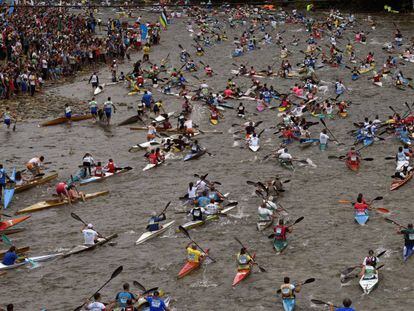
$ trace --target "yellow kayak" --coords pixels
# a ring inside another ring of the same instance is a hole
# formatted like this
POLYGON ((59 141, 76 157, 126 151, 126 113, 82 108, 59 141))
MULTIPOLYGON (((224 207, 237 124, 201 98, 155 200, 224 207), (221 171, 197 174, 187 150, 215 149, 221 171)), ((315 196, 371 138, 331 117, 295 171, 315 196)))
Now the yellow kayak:
POLYGON ((216 119, 214 119, 210 118, 210 123, 213 125, 217 125, 218 124, 218 120, 216 119))
MULTIPOLYGON (((16 214, 20 214, 29 213, 35 212, 50 208, 62 206, 70 203, 67 199, 61 201, 58 199, 51 199, 53 200, 42 201, 23 209, 16 212, 16 214)), ((100 191, 102 192, 98 192, 87 194, 85 194, 85 200, 87 200, 95 198, 101 196, 106 195, 110 192, 108 191, 100 191)), ((72 203, 76 203, 82 200, 80 199, 79 199, 74 202, 72 200, 72 203)))
POLYGON ((15 189, 15 193, 18 193, 29 189, 48 182, 58 177, 58 173, 52 173, 54 174, 46 175, 40 178, 36 178, 25 183, 21 185, 16 186, 15 189))

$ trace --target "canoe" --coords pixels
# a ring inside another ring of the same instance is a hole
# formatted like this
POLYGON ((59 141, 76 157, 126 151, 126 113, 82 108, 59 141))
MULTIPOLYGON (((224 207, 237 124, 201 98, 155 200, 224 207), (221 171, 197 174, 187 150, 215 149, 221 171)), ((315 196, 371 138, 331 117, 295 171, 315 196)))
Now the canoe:
POLYGON ((390 187, 390 191, 391 191, 395 190, 399 188, 405 184, 410 180, 411 180, 414 174, 414 171, 410 171, 410 172, 405 179, 394 179, 392 182, 390 187))
POLYGON ((2 231, 12 227, 26 220, 31 217, 30 215, 28 216, 24 216, 11 219, 7 220, 0 221, 0 232, 3 233, 2 231))
POLYGON ((260 146, 259 145, 255 146, 253 146, 249 145, 249 149, 254 152, 257 152, 259 150, 260 146))
MULTIPOLYGON (((30 248, 29 246, 25 246, 25 247, 16 248, 16 254, 20 255, 25 253, 29 252, 30 248)), ((3 259, 5 254, 8 250, 0 250, 0 262, 3 259)))
POLYGON ((200 157, 206 153, 206 150, 201 150, 200 152, 196 153, 190 153, 185 156, 183 160, 183 161, 187 161, 196 159, 200 157))
POLYGON ((364 292, 364 294, 368 294, 377 286, 379 281, 378 276, 378 272, 376 272, 375 277, 371 279, 365 279, 364 276, 361 277, 359 281, 359 283, 364 292))
POLYGON ((218 119, 214 119, 210 118, 210 123, 213 125, 217 125, 218 123, 218 119))
MULTIPOLYGON (((206 258, 206 256, 204 255, 200 257, 198 262, 191 262, 187 261, 179 272, 177 277, 178 279, 182 278, 186 276, 192 272, 200 267, 206 258)), ((206 249, 205 252, 207 255, 210 249, 206 249)))
MULTIPOLYGON (((18 214, 37 212, 46 209, 63 206, 64 205, 69 204, 69 201, 66 199, 62 201, 58 199, 53 199, 49 200, 40 202, 18 211, 15 213, 18 214)), ((110 192, 108 191, 100 191, 102 192, 97 192, 93 193, 85 194, 85 200, 89 200, 100 196, 106 195, 110 192)), ((83 200, 79 199, 74 202, 72 200, 72 203, 76 203, 83 200)))
POLYGON ((118 234, 113 234, 109 236, 101 239, 93 245, 88 245, 90 246, 84 245, 79 245, 75 247, 71 250, 63 255, 64 258, 68 257, 72 255, 81 253, 83 252, 92 250, 99 246, 103 245, 114 239, 118 237, 118 234))
MULTIPOLYGON (((211 221, 219 219, 220 216, 218 215, 209 215, 204 219, 206 220, 189 221, 180 226, 184 228, 187 230, 189 230, 203 225, 211 221)), ((237 206, 231 206, 229 207, 224 209, 219 212, 221 213, 226 213, 234 209, 237 206)), ((177 228, 177 232, 180 232, 179 228, 178 230, 177 228)))
POLYGON ((135 244, 138 245, 144 243, 144 242, 157 236, 160 235, 169 229, 175 222, 175 220, 172 221, 163 225, 162 228, 156 231, 149 232, 149 231, 143 233, 136 242, 135 244))
POLYGON ((260 220, 256 223, 256 227, 259 232, 263 231, 268 228, 273 224, 274 220, 273 218, 270 220, 260 220))
MULTIPOLYGON (((66 117, 60 117, 58 118, 44 122, 39 125, 40 127, 51 126, 57 125, 65 123, 69 121, 66 117)), ((74 122, 79 121, 90 119, 94 118, 93 117, 91 114, 88 114, 84 115, 74 115, 71 117, 70 121, 74 122)))
POLYGON ((56 254, 52 254, 34 257, 29 257, 28 260, 26 258, 24 261, 17 263, 8 266, 1 263, 0 264, 0 271, 3 270, 8 270, 13 269, 26 265, 30 264, 30 262, 41 262, 45 261, 50 260, 63 255, 63 253, 54 253, 56 254))
MULTIPOLYGON (((7 184, 7 185, 3 192, 3 208, 6 209, 7 209, 13 198, 15 192, 15 188, 13 183, 9 184, 7 184)), ((9 177, 13 182, 15 178, 15 174, 16 172, 14 168, 13 170, 9 177)))
MULTIPOLYGON (((235 276, 233 280, 232 286, 234 287, 249 276, 251 272, 253 263, 250 263, 250 269, 240 270, 239 269, 235 276)), ((255 254, 252 255, 253 259, 255 258, 255 254)))
POLYGON ((40 178, 36 178, 22 185, 16 186, 15 189, 15 193, 18 193, 29 189, 45 183, 50 181, 58 177, 58 173, 54 173, 52 174, 46 175, 40 178))
POLYGON ((84 185, 90 183, 104 180, 107 178, 112 177, 125 172, 132 170, 132 168, 128 167, 127 167, 112 173, 106 172, 104 176, 100 177, 101 176, 93 176, 89 178, 85 179, 83 179, 80 181, 80 185, 84 185))
POLYGON ((358 171, 360 166, 360 162, 358 161, 352 161, 346 160, 345 163, 348 168, 352 171, 356 172, 358 171))
POLYGON ((138 122, 136 121, 140 121, 144 122, 143 121, 139 115, 135 115, 131 117, 130 117, 127 119, 119 123, 118 126, 122 126, 127 125, 134 123, 138 122))
MULTIPOLYGON (((165 120, 164 114, 162 115, 160 115, 154 118, 153 120, 155 120, 157 122, 161 122, 165 120)), ((169 117, 173 116, 175 112, 170 112, 167 114, 168 116, 169 117)))
POLYGON ((360 225, 365 225, 369 219, 369 215, 368 212, 360 212, 356 211, 355 214, 354 218, 356 222, 360 225))
POLYGON ((273 244, 273 248, 274 248, 276 252, 281 253, 288 245, 288 241, 286 240, 280 240, 274 239, 273 244))

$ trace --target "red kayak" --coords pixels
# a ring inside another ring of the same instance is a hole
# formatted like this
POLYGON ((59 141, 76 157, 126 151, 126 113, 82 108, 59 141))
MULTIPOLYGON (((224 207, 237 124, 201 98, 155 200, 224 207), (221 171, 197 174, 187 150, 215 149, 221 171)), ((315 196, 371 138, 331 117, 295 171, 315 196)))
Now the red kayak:
POLYGON ((1 221, 0 222, 0 231, 2 231, 14 226, 15 225, 24 221, 31 217, 32 216, 22 216, 24 217, 20 217, 12 219, 1 221))
MULTIPOLYGON (((207 257, 204 255, 199 258, 199 262, 189 262, 188 260, 178 274, 177 278, 179 279, 184 277, 191 273, 193 271, 199 268, 205 259, 207 257)), ((208 254, 209 250, 210 249, 206 249, 206 254, 208 254)))
POLYGON ((358 171, 360 166, 360 162, 358 161, 354 161, 346 160, 346 162, 345 162, 347 167, 352 171, 356 172, 358 171))
MULTIPOLYGON (((250 275, 253 263, 252 261, 250 264, 250 269, 238 270, 238 271, 234 278, 232 285, 234 287, 239 283, 249 276, 250 275)), ((254 253, 252 257, 253 259, 255 258, 255 254, 254 253)))

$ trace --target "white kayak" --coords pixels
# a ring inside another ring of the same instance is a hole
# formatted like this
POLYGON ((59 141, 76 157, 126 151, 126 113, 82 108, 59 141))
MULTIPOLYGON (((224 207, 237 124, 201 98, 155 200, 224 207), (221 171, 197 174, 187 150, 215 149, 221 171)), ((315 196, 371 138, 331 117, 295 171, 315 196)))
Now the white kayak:
POLYGON ((374 82, 374 85, 381 87, 383 86, 382 82, 374 82))
POLYGON ((149 232, 151 231, 144 232, 136 242, 135 244, 138 245, 163 233, 164 232, 176 222, 174 220, 170 222, 163 225, 162 228, 156 231, 155 231, 149 232))
POLYGON ((5 265, 1 263, 0 264, 0 271, 3 270, 8 270, 13 269, 30 264, 30 262, 41 262, 53 259, 57 257, 59 257, 63 255, 63 253, 57 253, 53 254, 45 255, 42 256, 30 257, 21 262, 13 264, 14 265, 5 265))
POLYGON ((88 178, 84 179, 83 178, 80 182, 80 186, 81 185, 87 184, 93 182, 101 181, 109 177, 111 177, 128 171, 132 169, 133 168, 128 167, 126 168, 125 168, 118 170, 114 173, 105 172, 104 175, 105 176, 92 176, 88 178))
POLYGON ((156 146, 160 145, 161 142, 156 140, 151 140, 153 141, 149 141, 135 145, 134 145, 129 148, 129 152, 134 152, 148 148, 152 146, 156 146))
POLYGON ((146 165, 143 169, 143 171, 146 171, 154 168, 157 167, 163 163, 164 162, 161 162, 157 164, 150 164, 150 163, 146 165))
POLYGON ((378 277, 378 273, 377 271, 374 277, 369 279, 365 279, 365 276, 362 276, 360 279, 359 283, 364 292, 364 294, 369 294, 377 285, 379 281, 378 277))
POLYGON ((255 146, 249 145, 249 149, 254 152, 257 152, 259 150, 260 146, 259 145, 255 146))
MULTIPOLYGON (((209 215, 203 220, 190 221, 183 224, 182 227, 183 227, 188 230, 201 226, 210 221, 216 220, 221 216, 217 215, 209 215)), ((237 206, 231 206, 220 211, 220 213, 224 213, 225 215, 228 211, 229 212, 235 208, 237 206)), ((179 232, 178 228, 177 231, 178 232, 179 232)))
POLYGON ((105 85, 106 84, 101 84, 103 85, 100 85, 97 87, 96 88, 94 91, 94 95, 97 95, 101 93, 102 92, 103 92, 105 85))
MULTIPOLYGON (((165 117, 161 115, 160 115, 155 118, 153 119, 157 122, 161 122, 165 120, 165 117)), ((167 114, 168 116, 169 117, 173 116, 175 112, 170 112, 167 114)))

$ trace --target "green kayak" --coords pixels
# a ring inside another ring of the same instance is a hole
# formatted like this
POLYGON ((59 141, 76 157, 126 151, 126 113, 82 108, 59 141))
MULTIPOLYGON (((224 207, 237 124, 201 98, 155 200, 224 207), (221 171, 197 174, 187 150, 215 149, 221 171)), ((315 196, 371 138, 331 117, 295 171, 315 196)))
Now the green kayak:
POLYGON ((278 251, 279 253, 283 251, 287 246, 288 245, 288 241, 286 240, 280 240, 274 239, 273 244, 273 246, 277 253, 278 251))

